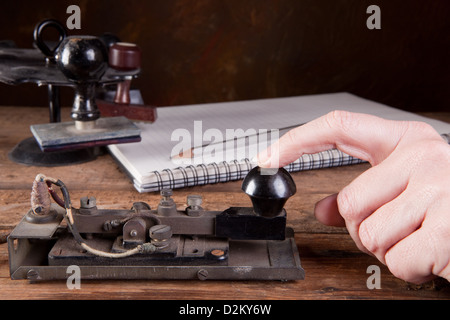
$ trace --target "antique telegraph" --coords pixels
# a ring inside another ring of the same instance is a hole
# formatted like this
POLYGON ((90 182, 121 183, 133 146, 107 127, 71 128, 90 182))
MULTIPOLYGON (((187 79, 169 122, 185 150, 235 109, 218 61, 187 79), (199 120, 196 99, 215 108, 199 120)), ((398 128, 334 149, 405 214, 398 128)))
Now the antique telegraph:
POLYGON ((39 174, 33 184, 30 210, 11 233, 8 239, 11 279, 43 280, 68 279, 68 266, 79 266, 82 279, 156 279, 289 280, 304 279, 304 271, 301 265, 292 229, 286 227, 286 212, 283 205, 296 191, 295 183, 285 169, 279 169, 271 174, 263 174, 262 169, 255 166, 244 179, 242 189, 250 196, 253 207, 231 207, 223 211, 207 211, 201 206, 202 198, 197 195, 188 195, 186 209, 177 209, 170 190, 161 190, 162 199, 155 208, 144 202, 133 203, 130 210, 98 209, 95 198, 81 198, 78 209, 73 206, 68 189, 62 181, 39 174))
POLYGON ((156 121, 156 112, 154 108, 143 105, 141 98, 134 99, 130 94, 130 81, 139 75, 141 62, 141 51, 135 44, 120 42, 117 37, 107 34, 100 37, 88 36, 67 36, 64 27, 56 20, 45 20, 36 26, 34 32, 34 43, 37 49, 20 49, 13 47, 0 47, 0 81, 13 85, 29 82, 47 86, 49 95, 50 123, 32 125, 30 129, 34 137, 24 141, 10 154, 10 158, 18 162, 37 165, 57 165, 84 161, 96 156, 92 154, 95 147, 111 144, 135 142, 140 141, 140 129, 130 120, 156 121), (60 112, 59 89, 62 85, 74 88, 75 94, 71 114, 72 122, 60 122, 60 112), (60 36, 58 42, 52 46, 48 41, 44 41, 44 30, 49 28, 56 30, 60 36), (108 90, 112 85, 116 88, 112 97, 108 90))

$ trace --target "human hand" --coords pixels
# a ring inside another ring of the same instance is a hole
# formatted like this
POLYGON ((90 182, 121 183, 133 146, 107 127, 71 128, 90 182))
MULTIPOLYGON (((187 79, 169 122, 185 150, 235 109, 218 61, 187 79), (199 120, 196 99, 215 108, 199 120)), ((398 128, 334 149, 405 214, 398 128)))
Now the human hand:
POLYGON ((367 161, 373 166, 354 180, 337 194, 327 197, 316 204, 315 211, 316 218, 325 225, 346 226, 357 246, 363 251, 375 256, 390 269, 395 276, 409 282, 420 283, 428 281, 437 276, 450 280, 450 147, 434 129, 427 124, 419 122, 392 121, 365 114, 359 114, 342 111, 335 111, 290 131, 268 149, 258 155, 258 165, 262 167, 282 167, 296 160, 303 154, 314 153, 333 148, 337 148, 350 155, 367 161))

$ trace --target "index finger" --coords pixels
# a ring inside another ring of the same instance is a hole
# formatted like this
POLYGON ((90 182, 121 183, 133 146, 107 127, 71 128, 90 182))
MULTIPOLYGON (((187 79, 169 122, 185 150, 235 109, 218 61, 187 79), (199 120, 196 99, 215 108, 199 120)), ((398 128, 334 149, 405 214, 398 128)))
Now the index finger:
POLYGON ((387 120, 371 115, 337 110, 329 113, 306 124, 289 131, 270 147, 258 155, 258 165, 263 168, 272 167, 282 167, 298 159, 304 154, 311 154, 336 148, 350 155, 375 165, 383 161, 395 148, 408 127, 407 122, 387 120))

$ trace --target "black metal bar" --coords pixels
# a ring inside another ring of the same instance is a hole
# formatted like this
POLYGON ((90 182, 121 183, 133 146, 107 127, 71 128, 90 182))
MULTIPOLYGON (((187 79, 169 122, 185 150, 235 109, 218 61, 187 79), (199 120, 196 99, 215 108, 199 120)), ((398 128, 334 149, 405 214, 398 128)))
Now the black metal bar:
POLYGON ((48 86, 49 112, 49 114, 50 122, 53 123, 57 122, 61 122, 60 93, 60 89, 58 86, 54 86, 50 84, 48 86))

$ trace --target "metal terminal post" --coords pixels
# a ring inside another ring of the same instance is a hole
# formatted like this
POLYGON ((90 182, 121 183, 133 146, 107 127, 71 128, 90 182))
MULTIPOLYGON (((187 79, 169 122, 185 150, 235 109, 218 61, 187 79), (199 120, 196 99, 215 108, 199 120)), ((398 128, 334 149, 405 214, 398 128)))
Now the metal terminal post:
POLYGON ((202 202, 202 196, 198 195, 188 195, 187 198, 187 203, 186 214, 189 216, 196 216, 194 217, 200 216, 203 214, 204 210, 201 206, 202 202))
POLYGON ((91 209, 96 207, 96 198, 92 196, 90 197, 85 196, 87 197, 82 197, 80 200, 80 208, 87 209, 91 209))
POLYGON ((171 197, 173 195, 173 191, 170 189, 162 189, 161 192, 162 199, 161 199, 157 210, 159 215, 168 216, 175 215, 177 214, 177 210, 176 205, 174 201, 171 197))
POLYGON ((151 243, 157 247, 162 248, 166 247, 170 244, 170 240, 172 236, 172 230, 170 226, 166 225, 155 225, 149 229, 149 235, 152 240, 151 243))

